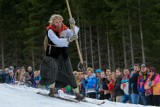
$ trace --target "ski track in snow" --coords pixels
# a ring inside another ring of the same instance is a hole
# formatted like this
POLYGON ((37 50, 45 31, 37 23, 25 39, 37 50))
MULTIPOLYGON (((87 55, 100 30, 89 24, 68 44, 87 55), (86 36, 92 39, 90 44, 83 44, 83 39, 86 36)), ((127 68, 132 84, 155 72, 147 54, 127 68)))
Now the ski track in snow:
POLYGON ((89 103, 81 102, 77 103, 73 102, 70 102, 54 98, 46 97, 41 95, 35 94, 38 92, 48 93, 48 91, 46 90, 38 89, 30 87, 28 87, 24 85, 14 85, 4 84, 0 84, 0 107, 155 107, 153 106, 144 106, 142 105, 126 104, 115 102, 117 103, 113 102, 106 100, 105 99, 105 103, 101 105, 97 105, 89 103))

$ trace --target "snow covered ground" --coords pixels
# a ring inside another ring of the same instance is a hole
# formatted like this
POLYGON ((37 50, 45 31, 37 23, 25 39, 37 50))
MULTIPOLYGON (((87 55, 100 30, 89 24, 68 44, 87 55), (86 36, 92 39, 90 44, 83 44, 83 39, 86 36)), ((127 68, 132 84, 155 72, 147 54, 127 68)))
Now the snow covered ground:
POLYGON ((48 91, 40 89, 31 88, 31 87, 22 86, 14 85, 4 84, 0 84, 0 107, 152 107, 150 106, 146 106, 130 104, 117 103, 106 100, 104 104, 100 105, 98 105, 82 102, 77 103, 71 102, 66 101, 54 98, 47 97, 36 94, 36 92, 44 92, 44 93, 48 92, 48 91))

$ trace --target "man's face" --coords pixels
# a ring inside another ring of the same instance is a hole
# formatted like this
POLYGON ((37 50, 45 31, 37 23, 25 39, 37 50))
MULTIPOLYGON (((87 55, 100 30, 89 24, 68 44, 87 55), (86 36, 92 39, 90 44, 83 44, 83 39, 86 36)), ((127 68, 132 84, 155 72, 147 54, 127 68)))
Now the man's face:
POLYGON ((116 70, 116 77, 120 76, 121 74, 122 73, 118 70, 116 70))
POLYGON ((147 70, 147 68, 146 67, 142 67, 141 70, 142 72, 146 72, 147 70))
POLYGON ((106 75, 111 75, 111 71, 109 69, 107 70, 106 71, 106 75))
POLYGON ((139 71, 140 70, 139 66, 134 66, 134 71, 139 71))
POLYGON ((60 28, 62 27, 62 20, 60 19, 55 19, 54 24, 55 27, 59 29, 60 28))
POLYGON ((125 69, 127 70, 124 70, 124 74, 125 76, 129 75, 129 70, 125 69))

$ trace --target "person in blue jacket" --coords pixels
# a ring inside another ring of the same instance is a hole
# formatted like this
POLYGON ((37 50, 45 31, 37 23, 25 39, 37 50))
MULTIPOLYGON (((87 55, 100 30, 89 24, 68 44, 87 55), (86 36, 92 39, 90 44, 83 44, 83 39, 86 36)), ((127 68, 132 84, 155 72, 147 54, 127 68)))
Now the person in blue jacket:
POLYGON ((86 72, 87 74, 85 78, 85 86, 86 92, 85 90, 87 97, 92 98, 96 99, 94 98, 96 98, 96 94, 97 80, 96 76, 92 68, 89 67, 89 69, 88 67, 86 72))

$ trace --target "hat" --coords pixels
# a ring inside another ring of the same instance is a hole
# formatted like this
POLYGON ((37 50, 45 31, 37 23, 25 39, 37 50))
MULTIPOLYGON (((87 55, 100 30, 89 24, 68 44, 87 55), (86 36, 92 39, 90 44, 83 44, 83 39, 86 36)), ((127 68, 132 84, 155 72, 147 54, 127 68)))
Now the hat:
POLYGON ((154 67, 150 67, 149 72, 156 72, 156 69, 154 67))
POLYGON ((146 66, 147 65, 143 64, 142 63, 141 68, 145 68, 146 66))
POLYGON ((14 67, 12 66, 9 67, 10 70, 14 70, 14 67))
POLYGON ((97 73, 99 73, 103 71, 101 69, 97 69, 96 72, 97 73))

